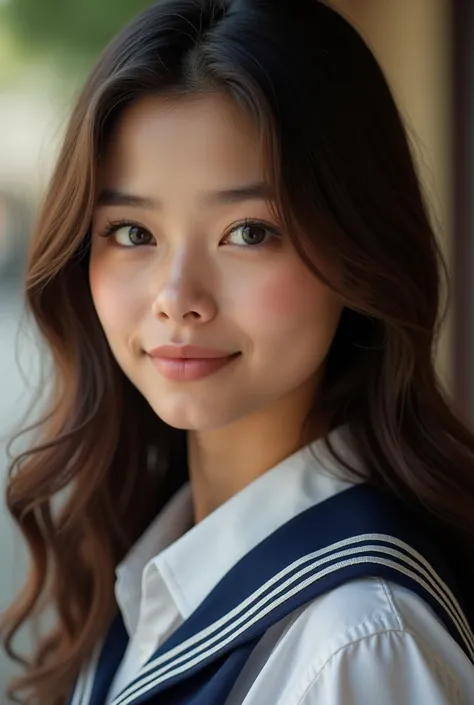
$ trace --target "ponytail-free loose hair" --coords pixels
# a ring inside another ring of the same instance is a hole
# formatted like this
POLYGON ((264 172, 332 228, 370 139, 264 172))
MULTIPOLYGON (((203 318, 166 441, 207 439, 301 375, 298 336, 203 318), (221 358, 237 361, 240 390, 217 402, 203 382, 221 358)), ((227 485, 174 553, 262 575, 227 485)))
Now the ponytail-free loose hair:
POLYGON ((453 413, 443 395, 434 371, 434 349, 438 327, 441 258, 422 197, 404 127, 379 66, 358 34, 340 15, 318 0, 161 0, 141 14, 105 49, 77 101, 31 244, 26 281, 26 302, 53 357, 55 379, 50 403, 37 427, 33 445, 13 461, 7 487, 7 504, 29 547, 30 567, 27 583, 2 620, 6 651, 25 666, 24 674, 11 685, 11 694, 38 705, 63 705, 81 666, 105 632, 117 608, 113 591, 115 566, 186 477, 185 433, 164 425, 124 375, 113 358, 95 312, 88 281, 89 238, 98 166, 118 116, 140 97, 150 94, 178 97, 218 91, 228 95, 253 116, 268 152, 270 176, 278 194, 278 208, 300 256, 316 276, 323 277, 316 263, 325 257, 338 263, 343 283, 326 280, 346 305, 327 360, 325 379, 317 401, 332 428, 346 423, 369 482, 400 497, 431 524, 449 550, 459 550, 468 566, 474 562, 474 437, 453 413), (52 629, 41 637, 31 658, 15 654, 12 641, 21 626, 44 613, 54 617, 52 629))

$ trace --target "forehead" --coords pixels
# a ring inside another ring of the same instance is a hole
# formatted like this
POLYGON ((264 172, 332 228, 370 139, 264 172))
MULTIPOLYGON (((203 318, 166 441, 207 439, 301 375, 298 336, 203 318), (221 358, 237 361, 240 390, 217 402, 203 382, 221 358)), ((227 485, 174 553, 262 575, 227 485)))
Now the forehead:
POLYGON ((99 179, 108 183, 136 179, 165 181, 170 184, 179 181, 184 187, 187 181, 200 181, 201 185, 218 186, 226 182, 262 178, 267 163, 257 127, 250 115, 227 96, 217 93, 186 97, 148 96, 140 99, 125 110, 116 124, 107 144, 99 179))

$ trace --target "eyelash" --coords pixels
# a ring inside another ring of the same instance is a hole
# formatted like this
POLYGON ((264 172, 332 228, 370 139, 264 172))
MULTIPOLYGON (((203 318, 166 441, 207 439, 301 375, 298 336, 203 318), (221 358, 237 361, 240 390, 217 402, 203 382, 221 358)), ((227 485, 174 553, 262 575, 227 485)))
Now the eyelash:
POLYGON ((103 230, 99 233, 100 237, 108 238, 109 237, 122 228, 127 227, 133 227, 138 228, 146 232, 150 232, 147 229, 135 222, 124 220, 118 220, 116 221, 108 221, 105 226, 103 230))
MULTIPOLYGON (((245 219, 229 227, 224 237, 230 236, 234 230, 247 226, 256 226, 264 229, 276 239, 281 239, 282 235, 277 229, 264 221, 253 219, 245 219)), ((122 228, 127 227, 135 227, 147 233, 153 237, 148 229, 135 222, 124 220, 119 220, 115 221, 108 221, 105 227, 99 234, 100 237, 108 238, 122 228)), ((273 244, 272 240, 254 245, 235 245, 241 249, 252 249, 256 250, 262 248, 269 247, 273 244)), ((131 244, 129 249, 140 247, 142 245, 137 245, 131 244)), ((128 248, 122 245, 117 246, 126 249, 128 248)), ((145 245, 149 245, 153 243, 145 243, 145 245)))

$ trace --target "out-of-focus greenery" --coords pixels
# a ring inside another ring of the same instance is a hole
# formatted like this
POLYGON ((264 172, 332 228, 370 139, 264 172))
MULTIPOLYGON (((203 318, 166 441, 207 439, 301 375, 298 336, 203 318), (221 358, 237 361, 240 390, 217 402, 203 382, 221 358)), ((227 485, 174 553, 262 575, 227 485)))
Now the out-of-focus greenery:
POLYGON ((24 59, 21 44, 10 30, 6 24, 0 21, 0 84, 7 84, 16 81, 16 71, 24 59))
POLYGON ((6 21, 14 33, 31 53, 54 54, 66 56, 80 55, 90 57, 95 56, 124 24, 133 16, 152 4, 152 0, 8 0, 0 9, 0 25, 6 21))

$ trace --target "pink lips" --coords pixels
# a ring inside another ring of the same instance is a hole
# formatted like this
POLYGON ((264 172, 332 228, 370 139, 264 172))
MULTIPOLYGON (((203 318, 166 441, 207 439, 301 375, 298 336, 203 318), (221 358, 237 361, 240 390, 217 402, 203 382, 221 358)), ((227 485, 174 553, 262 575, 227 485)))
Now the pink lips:
POLYGON ((206 377, 216 372, 232 362, 241 353, 227 353, 223 351, 195 346, 162 346, 152 350, 148 353, 155 367, 163 377, 173 380, 189 381, 196 380, 206 377))

